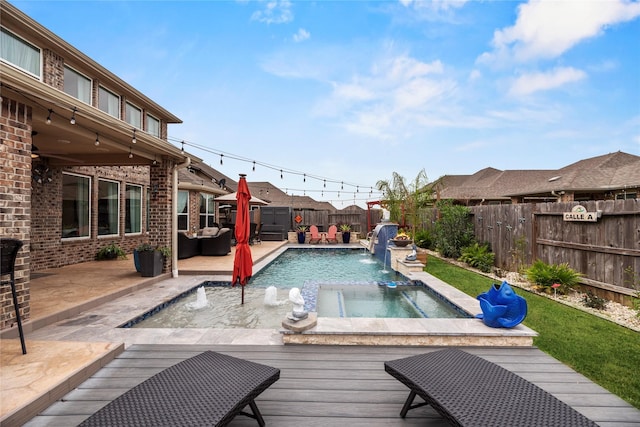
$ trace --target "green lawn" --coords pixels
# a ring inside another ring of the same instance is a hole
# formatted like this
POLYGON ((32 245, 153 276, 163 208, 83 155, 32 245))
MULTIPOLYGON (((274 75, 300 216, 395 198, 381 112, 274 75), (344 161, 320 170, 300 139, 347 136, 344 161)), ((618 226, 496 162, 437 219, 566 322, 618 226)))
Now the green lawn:
MULTIPOLYGON (((539 334, 534 340, 534 345, 636 407, 640 409, 640 333, 541 296, 516 288, 516 292, 527 300, 528 312, 524 324, 539 334)), ((461 268, 435 257, 430 257, 425 271, 435 276, 473 297, 488 290, 495 281, 489 278, 461 268)))

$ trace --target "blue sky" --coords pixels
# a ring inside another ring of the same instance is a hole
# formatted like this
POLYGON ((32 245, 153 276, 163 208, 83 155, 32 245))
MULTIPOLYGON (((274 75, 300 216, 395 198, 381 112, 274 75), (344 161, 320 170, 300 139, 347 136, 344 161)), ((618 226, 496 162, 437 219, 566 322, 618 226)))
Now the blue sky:
POLYGON ((640 2, 623 0, 581 1, 277 1, 12 1, 18 8, 182 119, 183 124, 169 126, 170 141, 187 141, 185 148, 230 177, 246 172, 249 181, 269 181, 288 192, 330 201, 338 208, 365 201, 379 179, 390 179, 394 171, 411 181, 423 167, 431 181, 445 174, 471 174, 488 166, 500 169, 557 169, 582 159, 620 150, 640 156, 640 2), (252 172, 252 159, 259 163, 252 172))

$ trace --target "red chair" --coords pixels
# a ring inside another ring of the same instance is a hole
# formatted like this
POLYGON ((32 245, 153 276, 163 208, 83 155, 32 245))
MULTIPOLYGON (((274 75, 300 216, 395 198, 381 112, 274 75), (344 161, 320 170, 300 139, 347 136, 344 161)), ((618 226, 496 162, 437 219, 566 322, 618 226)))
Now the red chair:
POLYGON ((311 244, 315 244, 319 243, 322 239, 322 237, 319 233, 317 226, 313 225, 311 226, 310 227, 310 238, 309 243, 311 244))
POLYGON ((332 225, 328 228, 328 232, 326 238, 326 239, 328 243, 338 243, 336 235, 337 235, 337 227, 336 225, 332 225))

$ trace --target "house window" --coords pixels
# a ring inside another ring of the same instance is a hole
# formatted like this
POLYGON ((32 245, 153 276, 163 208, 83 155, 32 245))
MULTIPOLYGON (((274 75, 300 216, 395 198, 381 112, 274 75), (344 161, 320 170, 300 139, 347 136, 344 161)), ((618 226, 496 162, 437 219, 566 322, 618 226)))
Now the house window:
POLYGON ((215 226, 214 196, 210 194, 204 193, 200 193, 200 228, 215 226))
POLYGON ((101 86, 99 86, 99 91, 98 98, 99 109, 111 115, 116 118, 120 119, 120 97, 108 90, 101 86))
POLYGON ((142 110, 137 107, 127 102, 125 108, 125 121, 138 129, 142 129, 142 110))
POLYGON ((90 187, 91 181, 89 177, 69 174, 64 173, 62 177, 62 238, 68 238, 89 237, 90 229, 90 187))
POLYGON ((616 195, 616 199, 620 200, 629 199, 636 199, 637 197, 637 193, 633 192, 622 192, 624 193, 619 193, 616 195))
POLYGON ((125 233, 141 233, 142 204, 142 187, 137 185, 126 185, 125 206, 125 233))
POLYGON ((64 92, 78 99, 87 104, 91 105, 91 87, 92 83, 90 79, 67 66, 64 66, 64 92))
POLYGON ((119 183, 117 182, 102 180, 98 180, 98 235, 102 236, 119 235, 119 183))
POLYGON ((1 28, 0 35, 0 58, 39 78, 41 77, 41 50, 23 39, 15 35, 4 28, 1 28))
POLYGON ((189 195, 189 191, 178 190, 177 211, 177 227, 179 231, 188 231, 189 219, 189 211, 188 207, 189 195))
POLYGON ((152 135, 157 137, 160 138, 160 120, 159 120, 152 116, 148 114, 146 116, 147 128, 147 132, 152 135))

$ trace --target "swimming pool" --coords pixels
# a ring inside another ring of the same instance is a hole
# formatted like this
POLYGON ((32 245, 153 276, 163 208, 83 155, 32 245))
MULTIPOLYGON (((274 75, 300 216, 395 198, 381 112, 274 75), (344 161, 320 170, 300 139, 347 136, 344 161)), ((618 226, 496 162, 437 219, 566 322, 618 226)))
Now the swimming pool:
MULTIPOLYGON (((240 304, 240 287, 230 287, 229 282, 203 282, 203 292, 207 298, 205 304, 196 304, 198 296, 195 288, 186 292, 138 317, 126 323, 123 327, 152 328, 280 328, 282 321, 293 306, 288 300, 288 291, 294 287, 300 287, 307 311, 317 311, 319 288, 326 286, 348 289, 352 286, 387 289, 387 285, 402 287, 406 293, 411 288, 417 288, 407 278, 393 271, 384 270, 383 264, 366 252, 349 249, 287 249, 252 278, 245 288, 245 304, 240 304), (274 302, 266 303, 265 290, 273 285, 279 292, 274 302)), ((353 316, 366 317, 410 317, 389 313, 380 315, 371 309, 377 304, 370 304, 366 312, 363 307, 353 316)), ((413 299, 424 315, 419 317, 442 317, 442 314, 432 314, 425 298, 417 296, 413 299)), ((424 286, 423 290, 416 291, 428 296, 424 286)), ((377 296, 384 295, 376 289, 377 296)), ((445 317, 460 317, 452 314, 445 317)), ((407 298, 400 294, 405 301, 412 298, 407 298)))

